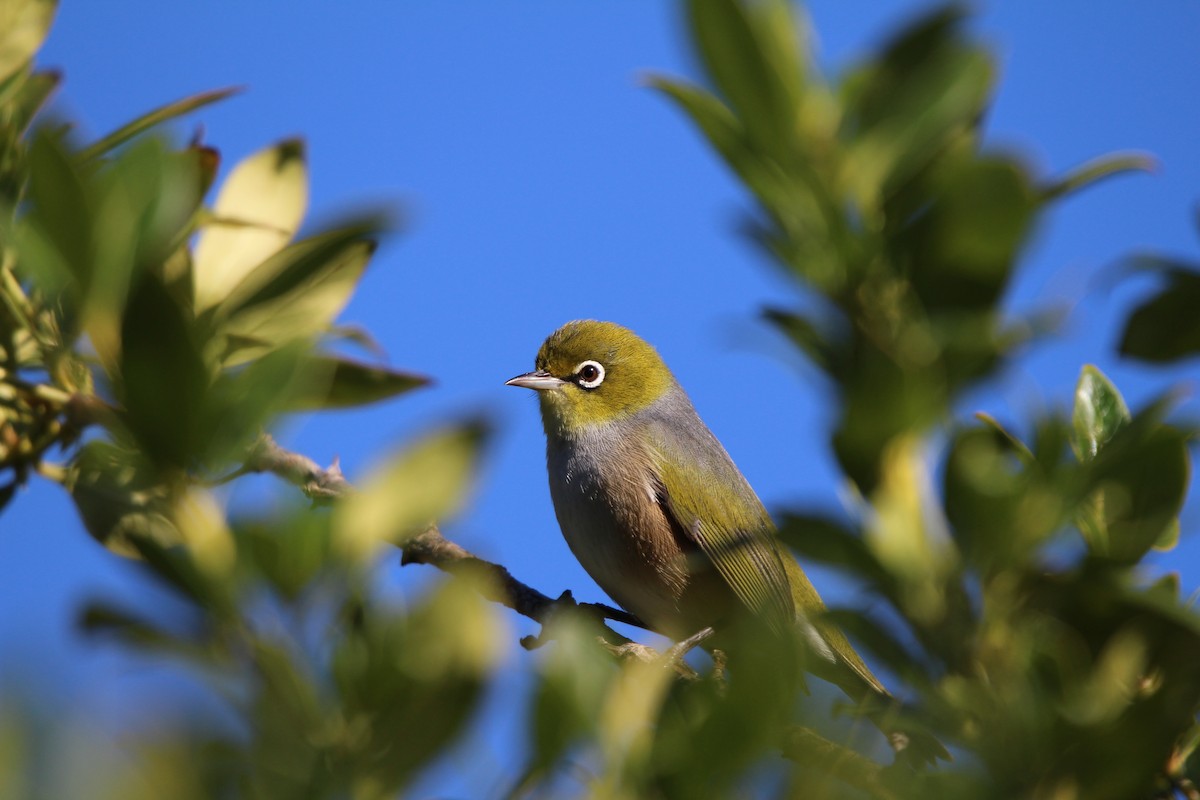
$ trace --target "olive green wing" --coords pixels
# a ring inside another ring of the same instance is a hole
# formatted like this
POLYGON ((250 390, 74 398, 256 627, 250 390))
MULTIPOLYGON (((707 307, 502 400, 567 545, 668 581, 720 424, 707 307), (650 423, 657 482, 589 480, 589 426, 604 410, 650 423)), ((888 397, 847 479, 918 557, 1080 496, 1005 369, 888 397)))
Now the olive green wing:
POLYGON ((819 664, 814 664, 814 671, 842 688, 851 697, 859 701, 871 693, 887 695, 887 690, 871 671, 841 630, 823 617, 826 609, 818 593, 794 558, 787 557, 785 564, 798 614, 806 620, 812 620, 812 625, 831 652, 836 663, 823 670, 819 664))
POLYGON ((779 625, 792 624, 795 614, 792 592, 770 518, 755 494, 719 443, 697 419, 700 428, 681 435, 668 431, 655 435, 656 455, 657 498, 679 536, 696 546, 746 607, 777 621, 779 625))

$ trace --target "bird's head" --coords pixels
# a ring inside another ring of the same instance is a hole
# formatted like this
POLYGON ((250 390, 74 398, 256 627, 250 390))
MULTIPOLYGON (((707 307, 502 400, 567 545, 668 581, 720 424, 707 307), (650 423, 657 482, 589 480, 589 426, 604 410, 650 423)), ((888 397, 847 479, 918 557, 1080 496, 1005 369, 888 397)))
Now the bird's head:
POLYGON ((615 421, 646 408, 670 390, 676 380, 653 347, 627 328, 608 322, 581 320, 566 323, 547 338, 537 353, 534 371, 509 379, 505 385, 525 387, 539 391, 543 418, 548 433, 569 437, 591 428, 615 421))

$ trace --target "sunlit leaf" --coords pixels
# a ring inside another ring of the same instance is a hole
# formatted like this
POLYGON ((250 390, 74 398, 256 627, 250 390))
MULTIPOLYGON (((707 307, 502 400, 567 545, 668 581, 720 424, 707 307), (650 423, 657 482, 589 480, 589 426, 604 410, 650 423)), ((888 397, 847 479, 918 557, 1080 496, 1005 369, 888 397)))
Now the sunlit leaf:
POLYGON ((763 181, 762 166, 757 162, 757 157, 748 147, 740 121, 721 100, 701 87, 682 81, 659 76, 650 76, 648 83, 673 101, 705 135, 711 145, 724 159, 730 168, 752 189, 760 187, 763 181))
POLYGON ((1113 719, 1123 712, 1135 698, 1137 685, 1147 669, 1147 645, 1134 630, 1124 629, 1115 633, 1100 654, 1087 679, 1069 687, 1064 708, 1065 716, 1077 725, 1092 725, 1113 719))
POLYGON ((875 512, 864 530, 864 543, 881 565, 900 582, 900 599, 909 615, 918 621, 929 622, 943 617, 945 612, 940 585, 955 565, 956 553, 938 528, 944 525, 933 502, 932 480, 921 449, 921 441, 915 437, 896 437, 885 450, 882 461, 881 480, 870 497, 875 512))
POLYGON ((5 0, 0 6, 0 80, 6 79, 30 61, 41 46, 48 32, 55 15, 57 4, 56 0, 5 0))
POLYGON ((207 575, 217 578, 224 578, 232 573, 236 560, 236 547, 231 533, 226 523, 224 510, 212 493, 199 486, 193 486, 174 495, 170 509, 171 519, 196 566, 207 575))
POLYGON ((1130 422, 1131 415, 1119 391, 1098 368, 1092 365, 1084 365, 1076 386, 1074 408, 1072 419, 1072 447, 1080 461, 1089 461, 1097 455, 1100 449, 1122 427, 1130 422))
POLYGON ((331 326, 325 336, 327 342, 338 342, 342 341, 355 344, 364 351, 378 358, 384 358, 385 350, 376 338, 365 328, 359 325, 349 324, 331 326))
POLYGON ((223 183, 213 207, 214 218, 203 229, 197 240, 193 259, 194 299, 196 311, 202 311, 222 301, 236 285, 257 266, 280 250, 293 238, 301 223, 308 203, 308 179, 303 143, 297 139, 290 139, 255 153, 237 164, 223 183))
POLYGON ((286 248, 250 272, 214 310, 215 325, 223 335, 231 339, 224 361, 232 365, 260 355, 265 351, 297 339, 312 339, 327 331, 352 295, 375 249, 373 237, 380 232, 381 222, 372 219, 308 238, 286 248))
POLYGON ((488 428, 481 422, 475 421, 429 433, 391 457, 388 461, 374 469, 361 483, 358 490, 338 506, 334 536, 351 553, 364 553, 383 543, 400 544, 430 525, 457 511, 465 499, 475 468, 479 450, 488 428))
POLYGON ((1181 526, 1179 518, 1175 518, 1169 522, 1152 546, 1154 550, 1166 552, 1173 549, 1178 545, 1181 534, 1181 526))

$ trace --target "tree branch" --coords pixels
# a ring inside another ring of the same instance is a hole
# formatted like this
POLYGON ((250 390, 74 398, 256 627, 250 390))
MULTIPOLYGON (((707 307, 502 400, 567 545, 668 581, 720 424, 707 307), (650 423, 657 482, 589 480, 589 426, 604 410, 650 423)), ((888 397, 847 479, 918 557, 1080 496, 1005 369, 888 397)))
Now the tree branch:
MULTIPOLYGON (((402 545, 401 564, 427 564, 450 574, 470 573, 487 575, 488 580, 477 584, 484 596, 544 625, 553 612, 569 605, 577 607, 600 618, 623 623, 649 630, 648 626, 634 615, 600 603, 576 603, 568 590, 557 598, 553 598, 515 579, 505 567, 479 558, 461 546, 444 538, 435 525, 402 545)), ((284 449, 268 434, 263 434, 252 448, 243 468, 221 480, 225 481, 244 473, 271 473, 296 486, 317 503, 326 503, 354 492, 352 484, 346 480, 336 462, 330 468, 323 468, 307 457, 284 449)), ((604 636, 610 644, 623 645, 629 642, 628 638, 603 625, 604 636)), ((536 637, 526 637, 521 644, 530 649, 544 643, 544 633, 536 637)))

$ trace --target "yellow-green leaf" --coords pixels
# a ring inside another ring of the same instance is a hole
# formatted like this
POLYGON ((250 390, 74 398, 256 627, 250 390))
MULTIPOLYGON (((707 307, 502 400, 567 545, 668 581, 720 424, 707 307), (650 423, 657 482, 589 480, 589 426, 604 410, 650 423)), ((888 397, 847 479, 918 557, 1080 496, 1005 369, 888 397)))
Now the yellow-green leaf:
POLYGON ((327 331, 350 298, 375 249, 375 242, 368 237, 379 233, 380 225, 370 221, 309 238, 289 246, 255 268, 241 280, 215 310, 220 332, 230 339, 231 346, 225 354, 224 364, 233 365, 258 356, 267 350, 297 339, 311 339, 327 331))
POLYGON ((54 17, 57 5, 56 0, 0 0, 0 80, 6 79, 30 61, 43 43, 54 17))
POLYGON ((486 427, 478 421, 438 430, 423 437, 374 470, 361 484, 361 488, 341 504, 335 523, 335 539, 341 547, 353 554, 366 554, 377 544, 400 544, 435 522, 457 511, 464 502, 475 468, 479 448, 486 427))
POLYGON ((308 177, 303 143, 293 138, 262 150, 239 163, 227 177, 219 192, 213 208, 214 218, 206 224, 196 243, 193 262, 195 308, 199 312, 217 304, 257 266, 280 250, 293 238, 303 219, 308 199, 308 177))

